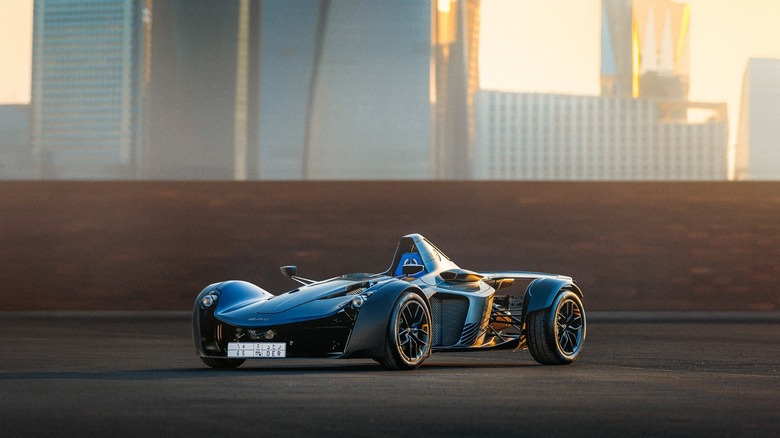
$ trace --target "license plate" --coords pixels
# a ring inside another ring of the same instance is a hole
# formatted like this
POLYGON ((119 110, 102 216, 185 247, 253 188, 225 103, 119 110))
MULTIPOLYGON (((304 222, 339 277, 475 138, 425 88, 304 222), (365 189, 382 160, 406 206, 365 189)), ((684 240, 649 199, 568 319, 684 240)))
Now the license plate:
POLYGON ((228 357, 233 358, 286 358, 286 343, 228 343, 228 357))

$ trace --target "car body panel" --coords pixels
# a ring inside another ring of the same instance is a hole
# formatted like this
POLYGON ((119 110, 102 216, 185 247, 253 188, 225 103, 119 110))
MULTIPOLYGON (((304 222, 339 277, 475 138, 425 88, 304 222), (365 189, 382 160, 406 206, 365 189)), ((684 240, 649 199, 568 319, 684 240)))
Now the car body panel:
POLYGON ((335 278, 303 287, 277 296, 271 296, 264 299, 260 297, 253 301, 243 301, 236 303, 232 303, 232 298, 229 294, 222 292, 226 299, 220 301, 215 312, 215 317, 220 320, 229 324, 256 327, 260 327, 293 323, 327 316, 336 312, 351 300, 351 296, 345 294, 348 289, 353 288, 357 289, 363 282, 335 278))

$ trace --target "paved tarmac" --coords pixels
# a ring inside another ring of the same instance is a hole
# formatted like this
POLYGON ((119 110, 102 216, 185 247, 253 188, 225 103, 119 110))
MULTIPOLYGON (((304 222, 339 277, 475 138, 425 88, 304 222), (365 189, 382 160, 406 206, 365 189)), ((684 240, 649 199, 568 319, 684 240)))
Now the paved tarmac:
POLYGON ((568 367, 537 366, 527 351, 443 354, 433 355, 418 371, 390 372, 367 360, 277 360, 249 362, 233 372, 207 369, 194 355, 188 319, 184 313, 162 313, 137 317, 132 313, 0 313, 0 422, 3 436, 407 436, 656 436, 780 436, 780 324, 775 316, 756 320, 721 313, 721 320, 660 317, 654 320, 649 313, 631 322, 632 313, 610 318, 607 313, 591 319, 582 360, 568 367))

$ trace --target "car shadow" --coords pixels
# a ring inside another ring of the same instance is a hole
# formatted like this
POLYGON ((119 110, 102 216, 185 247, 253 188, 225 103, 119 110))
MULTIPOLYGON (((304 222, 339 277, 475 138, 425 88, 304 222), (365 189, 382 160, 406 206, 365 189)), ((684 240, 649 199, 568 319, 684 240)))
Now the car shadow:
MULTIPOLYGON (((245 364, 238 368, 231 370, 206 370, 216 372, 233 372, 242 373, 246 372, 277 373, 332 373, 349 372, 380 373, 404 373, 404 371, 387 370, 377 363, 370 363, 354 364, 347 363, 335 365, 308 364, 304 365, 251 365, 245 364)), ((517 368, 536 367, 540 365, 533 362, 519 362, 515 363, 503 362, 476 362, 464 361, 432 362, 428 361, 415 370, 406 371, 411 373, 439 369, 479 369, 502 368, 517 368)))
POLYGON ((211 378, 219 377, 224 378, 244 376, 253 374, 272 375, 315 375, 342 373, 381 373, 398 374, 417 373, 436 370, 457 369, 525 368, 537 367, 540 365, 529 362, 512 363, 502 362, 462 362, 426 363, 416 370, 406 372, 388 370, 376 363, 314 364, 267 365, 244 366, 234 369, 214 369, 206 367, 159 369, 148 369, 105 371, 34 371, 0 372, 0 381, 69 380, 81 380, 136 381, 211 378))

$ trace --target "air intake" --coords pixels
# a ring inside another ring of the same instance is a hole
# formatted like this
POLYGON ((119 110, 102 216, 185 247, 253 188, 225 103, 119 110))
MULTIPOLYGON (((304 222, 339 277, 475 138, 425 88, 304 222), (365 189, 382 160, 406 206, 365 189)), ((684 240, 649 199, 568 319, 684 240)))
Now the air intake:
POLYGON ((440 275, 443 280, 449 282, 469 283, 476 282, 480 281, 483 277, 481 274, 471 271, 460 269, 452 269, 454 270, 443 271, 440 275))

